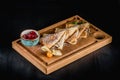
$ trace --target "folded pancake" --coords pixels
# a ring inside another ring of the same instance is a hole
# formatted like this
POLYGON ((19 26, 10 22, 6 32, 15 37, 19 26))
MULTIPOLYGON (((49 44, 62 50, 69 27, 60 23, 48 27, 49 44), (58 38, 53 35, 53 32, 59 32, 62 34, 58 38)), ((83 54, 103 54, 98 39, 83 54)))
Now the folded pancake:
POLYGON ((60 31, 65 30, 65 32, 63 36, 61 38, 55 45, 56 48, 57 46, 57 48, 62 50, 65 42, 68 38, 76 32, 77 29, 78 31, 78 26, 74 26, 74 27, 64 29, 56 28, 55 32, 59 32, 60 31))
POLYGON ((90 29, 88 28, 81 34, 80 38, 87 38, 90 32, 90 29))
POLYGON ((70 44, 76 44, 78 40, 78 38, 80 38, 81 36, 82 35, 82 37, 86 38, 87 37, 87 29, 89 28, 89 23, 81 24, 82 25, 76 26, 77 27, 77 30, 75 31, 74 34, 68 38, 66 42, 70 43, 70 44), (82 34, 84 34, 82 35, 82 34), (83 36, 84 35, 84 36, 83 36))
POLYGON ((61 56, 62 54, 63 53, 59 50, 57 50, 53 49, 52 52, 53 55, 57 56, 61 56))
POLYGON ((57 47, 57 48, 62 50, 63 48, 66 37, 66 31, 63 36, 61 38, 54 46, 57 47))
POLYGON ((78 30, 79 25, 76 25, 76 26, 69 28, 66 29, 66 40, 76 32, 76 30, 78 30))
POLYGON ((86 39, 88 33, 87 30, 88 28, 89 30, 89 25, 91 24, 88 23, 83 23, 85 24, 82 24, 79 26, 79 30, 80 32, 78 36, 80 39, 83 35, 86 39))
POLYGON ((47 35, 42 37, 40 40, 41 44, 42 44, 47 47, 50 48, 58 42, 61 38, 65 32, 65 30, 61 31, 57 33, 51 34, 47 34, 47 35))
POLYGON ((67 39, 66 42, 67 42, 71 44, 76 44, 77 42, 78 37, 79 33, 79 30, 77 29, 72 36, 67 39))

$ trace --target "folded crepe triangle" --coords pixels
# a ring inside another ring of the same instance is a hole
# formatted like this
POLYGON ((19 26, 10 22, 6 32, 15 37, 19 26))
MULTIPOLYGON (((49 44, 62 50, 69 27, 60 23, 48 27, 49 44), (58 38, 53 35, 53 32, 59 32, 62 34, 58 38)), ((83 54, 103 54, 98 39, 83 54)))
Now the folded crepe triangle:
POLYGON ((58 42, 61 38, 65 32, 64 30, 62 31, 61 31, 57 33, 51 34, 47 34, 47 36, 43 36, 40 41, 43 45, 48 47, 49 48, 50 48, 58 42))
POLYGON ((58 29, 57 27, 57 31, 65 30, 65 32, 63 36, 61 38, 56 44, 55 46, 59 49, 61 49, 62 50, 64 46, 65 41, 73 34, 77 31, 75 30, 78 30, 78 26, 74 26, 76 27, 73 27, 65 29, 58 29))

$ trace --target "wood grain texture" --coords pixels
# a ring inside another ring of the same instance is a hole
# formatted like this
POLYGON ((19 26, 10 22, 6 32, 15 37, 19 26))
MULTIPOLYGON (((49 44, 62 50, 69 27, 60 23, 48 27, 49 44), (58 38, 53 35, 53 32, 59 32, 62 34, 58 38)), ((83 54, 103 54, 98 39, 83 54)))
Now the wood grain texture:
MULTIPOLYGON (((87 38, 81 39, 78 40, 77 44, 73 45, 67 44, 65 45, 62 51, 63 55, 58 57, 56 56, 55 56, 51 58, 46 57, 46 56, 43 51, 42 53, 41 46, 40 42, 38 45, 30 47, 24 46, 21 44, 20 39, 13 41, 12 44, 13 49, 14 49, 21 55, 29 61, 40 70, 44 73, 47 74, 49 74, 63 67, 64 66, 65 66, 76 60, 85 56, 102 47, 112 42, 112 37, 92 24, 90 23, 90 28, 91 32, 89 36, 87 38)), ((74 16, 69 18, 52 25, 38 31, 40 33, 38 34, 48 33, 52 32, 55 28, 61 27, 61 25, 63 25, 70 21, 72 21, 72 20, 77 18, 84 21, 89 23, 89 22, 80 17, 81 16, 76 15, 74 16)))

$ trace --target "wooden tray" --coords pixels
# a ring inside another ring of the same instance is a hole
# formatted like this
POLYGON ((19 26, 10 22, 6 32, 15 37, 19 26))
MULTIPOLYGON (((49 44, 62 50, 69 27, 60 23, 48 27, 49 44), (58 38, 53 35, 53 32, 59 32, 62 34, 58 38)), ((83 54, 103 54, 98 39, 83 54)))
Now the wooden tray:
MULTIPOLYGON (((55 56, 51 58, 46 57, 45 55, 41 53, 41 49, 40 42, 37 46, 27 47, 22 45, 20 41, 20 39, 18 39, 12 42, 12 47, 21 55, 29 61, 40 70, 44 73, 47 74, 49 74, 56 70, 57 70, 78 59, 81 58, 86 55, 89 54, 94 51, 112 42, 112 37, 103 31, 96 27, 90 23, 90 26, 91 33, 87 38, 83 39, 79 39, 77 44, 75 45, 69 45, 69 44, 65 46, 64 47, 62 51, 63 55, 58 57, 56 56, 55 56)), ((68 22, 73 20, 77 18, 84 21, 89 23, 89 22, 80 17, 81 16, 76 15, 74 16, 69 18, 52 25, 47 27, 43 29, 38 31, 41 34, 49 32, 51 32, 56 28, 60 27, 62 25, 66 24, 68 22)))

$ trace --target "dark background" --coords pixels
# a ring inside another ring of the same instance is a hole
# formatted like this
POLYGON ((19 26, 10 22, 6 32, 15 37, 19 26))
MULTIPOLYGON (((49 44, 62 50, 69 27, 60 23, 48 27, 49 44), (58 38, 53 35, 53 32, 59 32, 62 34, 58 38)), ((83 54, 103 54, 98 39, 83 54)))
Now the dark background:
POLYGON ((120 65, 119 67, 120 61, 120 47, 119 43, 120 39, 120 33, 119 29, 120 25, 120 0, 68 0, 49 0, 29 1, 10 1, 12 0, 8 1, 0 2, 0 54, 0 80, 12 80, 10 79, 17 80, 71 80, 90 79, 94 80, 103 79, 110 79, 114 80, 118 78, 120 79, 120 65), (49 75, 45 75, 40 71, 24 58, 11 48, 11 42, 14 40, 18 39, 21 32, 26 29, 30 28, 38 30, 70 17, 75 15, 78 15, 82 17, 88 21, 112 36, 114 38, 113 39, 112 43, 98 50, 87 56, 72 63, 67 66, 56 71, 49 75))

